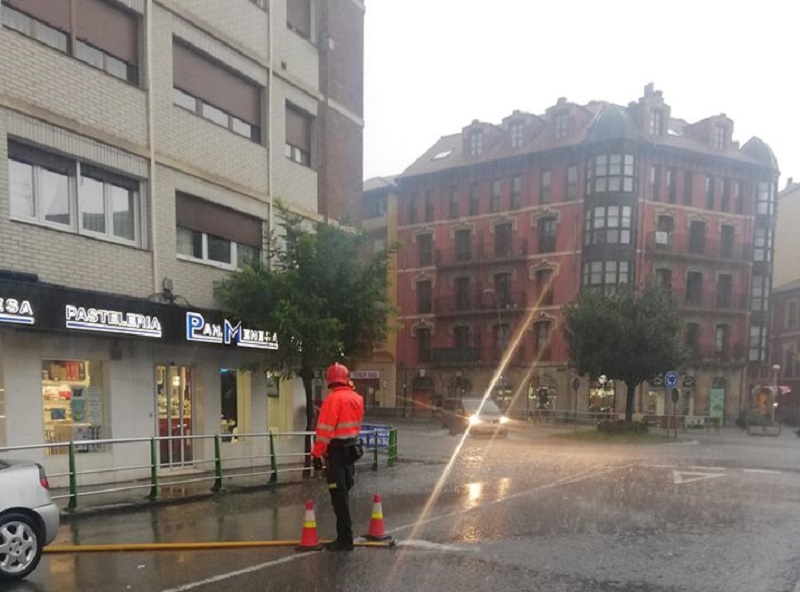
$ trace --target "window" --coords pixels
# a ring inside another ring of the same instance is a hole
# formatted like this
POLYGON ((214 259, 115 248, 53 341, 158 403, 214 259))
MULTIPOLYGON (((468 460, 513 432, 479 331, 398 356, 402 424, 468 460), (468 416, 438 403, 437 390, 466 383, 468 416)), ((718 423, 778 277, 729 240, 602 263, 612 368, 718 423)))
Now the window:
POLYGON ((469 190, 469 215, 472 216, 477 215, 479 210, 479 183, 471 183, 469 190))
POLYGON ((751 325, 750 329, 749 350, 749 361, 760 361, 762 362, 766 360, 767 332, 767 327, 759 325, 751 325))
POLYGON ((724 223, 721 228, 720 256, 723 258, 732 258, 734 253, 734 244, 735 230, 733 226, 724 223))
POLYGON ((552 305, 554 301, 553 278, 553 271, 550 269, 538 269, 535 274, 535 278, 539 301, 539 305, 546 306, 552 305))
POLYGON ((714 127, 714 131, 713 142, 714 148, 721 149, 725 149, 726 145, 726 127, 718 125, 714 127))
POLYGON ((455 295, 455 309, 460 311, 469 310, 471 305, 470 292, 470 277, 460 277, 455 279, 454 283, 455 295))
POLYGON ((425 192, 425 201, 424 206, 425 222, 434 222, 434 209, 433 194, 433 190, 429 190, 425 192))
MULTIPOLYGON (((261 135, 261 88, 234 71, 220 64, 182 43, 173 40, 173 101, 175 105, 188 110, 232 132, 259 143, 261 135)), ((287 120, 287 145, 290 132, 287 120)))
POLYGON ((577 166, 573 165, 567 167, 566 171, 566 189, 567 187, 566 196, 567 200, 576 200, 578 196, 578 173, 577 166))
POLYGON ((470 261, 472 258, 472 231, 469 229, 461 229, 455 231, 454 240, 455 238, 456 257, 457 261, 470 261))
POLYGON ((483 139, 483 133, 479 130, 474 131, 470 132, 469 136, 470 146, 470 155, 474 157, 482 155, 483 139))
POLYGON ((717 297, 716 302, 718 308, 727 309, 732 306, 732 283, 733 277, 729 274, 722 274, 718 277, 717 284, 717 297))
POLYGON ((650 110, 649 117, 649 135, 656 137, 662 136, 664 132, 663 117, 663 113, 659 110, 650 110))
POLYGON ((797 327, 798 323, 798 301, 792 301, 788 303, 788 308, 786 324, 787 328, 792 328, 797 327))
POLYGON ((140 204, 139 181, 116 174, 78 161, 55 155, 13 141, 8 143, 9 155, 9 185, 11 218, 39 223, 65 230, 131 244, 138 244, 140 235, 140 204))
POLYGON ((687 276, 686 295, 686 303, 691 304, 698 305, 702 303, 703 274, 699 272, 688 272, 687 276))
POLYGON ((784 351, 783 376, 786 378, 797 378, 797 365, 798 355, 794 345, 784 351))
POLYGON ((512 178, 511 186, 510 207, 512 209, 518 209, 521 205, 521 199, 522 177, 518 175, 512 178))
POLYGON ((549 169, 541 171, 540 186, 540 204, 546 204, 550 203, 551 199, 551 172, 549 169))
MULTIPOLYGON (((79 452, 103 452, 103 446, 89 446, 81 445, 80 441, 103 439, 111 437, 105 415, 108 398, 106 389, 103 383, 103 363, 99 361, 81 360, 43 360, 41 367, 41 388, 44 434, 44 442, 63 442, 74 441, 79 452)), ((68 447, 48 447, 48 454, 67 454, 68 447)))
POLYGON ((772 259, 772 230, 764 227, 756 227, 754 233, 754 261, 759 262, 770 262, 772 259))
POLYGON ((312 163, 312 142, 314 123, 314 117, 287 103, 285 112, 286 116, 286 144, 285 142, 286 157, 299 164, 310 167, 312 163))
POLYGON ((667 192, 667 196, 670 203, 675 203, 677 190, 676 189, 676 180, 677 172, 673 167, 667 170, 666 178, 667 192))
POLYGON ((660 268, 656 270, 656 285, 661 288, 667 291, 672 292, 672 270, 665 268, 660 268))
POLYGON ((722 190, 720 206, 720 210, 723 212, 730 212, 730 191, 731 181, 727 178, 722 179, 722 190))
POLYGON ((657 201, 660 199, 660 185, 661 183, 660 168, 654 165, 650 167, 650 175, 649 179, 651 196, 652 200, 657 201))
POLYGON ((418 363, 430 363, 432 359, 432 338, 431 329, 426 327, 416 328, 415 335, 418 342, 417 347, 418 363))
POLYGON ((732 197, 736 205, 736 213, 742 214, 744 210, 744 197, 741 185, 738 181, 733 183, 733 188, 732 197))
POLYGON ((521 122, 516 122, 511 124, 511 148, 521 147, 523 145, 524 137, 523 135, 524 131, 524 124, 521 122))
POLYGON ((512 278, 510 273, 499 273, 494 275, 493 282, 494 286, 495 304, 497 308, 507 308, 512 302, 511 285, 512 287, 512 278))
POLYGON ((535 324, 534 332, 535 338, 535 349, 538 354, 545 353, 550 343, 551 327, 551 322, 547 321, 541 321, 536 323, 535 324))
POLYGON ((248 389, 239 387, 243 383, 249 383, 250 377, 249 372, 240 372, 235 369, 222 368, 220 372, 220 386, 221 408, 220 433, 222 442, 238 442, 238 434, 248 432, 249 417, 247 413, 248 407, 248 400, 245 395, 248 389))
POLYGON ((705 222, 696 220, 690 222, 689 252, 693 254, 703 254, 705 249, 705 232, 706 227, 705 222))
POLYGON ((417 302, 417 314, 427 314, 432 312, 432 283, 428 280, 424 280, 416 282, 417 302))
POLYGON ((423 267, 432 265, 433 261, 432 248, 432 234, 422 234, 417 236, 417 244, 419 259, 419 265, 423 267))
POLYGON ((693 174, 689 171, 684 171, 684 188, 683 201, 684 205, 691 206, 693 203, 693 174))
POLYGON ((459 349, 466 349, 470 347, 470 329, 468 326, 460 325, 453 328, 454 348, 459 349))
POLYGON ((311 0, 287 0, 287 27, 299 35, 310 40, 312 29, 311 0))
POLYGON ((510 324, 503 322, 498 322, 493 326, 494 340, 496 350, 495 355, 495 359, 498 360, 502 359, 503 354, 509 345, 510 339, 510 324))
POLYGON ((560 112, 555 114, 554 119, 554 134, 556 139, 561 139, 566 137, 568 130, 569 114, 566 112, 560 112))
POLYGON ((705 205, 706 209, 710 210, 714 210, 715 200, 715 182, 714 177, 706 176, 705 181, 705 205))
POLYGON ((631 206, 602 206, 586 210, 585 222, 584 245, 617 244, 631 244, 632 210, 631 206))
POLYGON ((407 204, 407 216, 408 224, 412 225, 417 223, 417 214, 416 199, 417 195, 414 194, 409 197, 407 204))
POLYGON ((556 239, 557 225, 556 218, 549 215, 548 217, 540 218, 538 222, 538 227, 539 253, 554 252, 556 248, 556 239))
POLYGON ((765 312, 769 310, 769 301, 770 279, 768 276, 754 275, 752 280, 751 297, 751 311, 756 312, 765 312))
POLYGON ((459 203, 457 189, 456 187, 449 187, 449 216, 451 219, 459 217, 459 203))
POLYGON ((727 357, 729 353, 728 346, 729 327, 726 325, 718 325, 715 330, 715 341, 714 352, 716 356, 727 357))
POLYGON ((602 288, 608 292, 615 292, 620 284, 625 284, 630 283, 631 279, 630 274, 630 265, 628 261, 599 261, 583 264, 582 286, 602 288))
POLYGON ((771 216, 775 214, 775 183, 759 182, 757 188, 756 213, 759 215, 764 215, 771 216))
POLYGON ((599 155, 589 160, 587 172, 587 193, 626 192, 634 192, 635 160, 632 154, 608 154, 606 155, 599 155))
POLYGON ((58 2, 43 2, 39 0, 12 0, 2 5, 2 22, 8 27, 78 59, 117 78, 134 84, 138 82, 138 16, 118 6, 99 0, 62 0, 58 2), (70 43, 74 32, 75 44, 70 43), (74 10, 74 22, 70 15, 74 10))
POLYGON ((512 256, 512 223, 504 223, 496 225, 494 228, 495 240, 495 256, 499 258, 512 256))
POLYGON ((492 182, 491 191, 490 208, 490 212, 499 212, 501 208, 501 190, 502 188, 501 183, 498 179, 492 182))
POLYGON ((690 350, 690 355, 696 356, 699 350, 701 328, 698 323, 686 323, 685 340, 685 345, 688 350, 690 350))
POLYGON ((260 219, 217 205, 183 193, 176 193, 176 250, 179 258, 202 262, 227 269, 243 268, 248 262, 260 259, 262 236, 262 223, 260 219))

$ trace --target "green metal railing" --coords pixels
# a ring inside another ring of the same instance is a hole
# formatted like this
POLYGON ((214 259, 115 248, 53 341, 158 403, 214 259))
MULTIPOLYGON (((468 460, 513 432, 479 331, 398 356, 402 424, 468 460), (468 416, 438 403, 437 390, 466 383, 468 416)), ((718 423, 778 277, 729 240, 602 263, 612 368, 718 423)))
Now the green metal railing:
MULTIPOLYGON (((304 450, 304 441, 307 436, 314 436, 314 432, 268 432, 264 433, 238 434, 234 436, 219 434, 61 442, 0 448, 0 456, 24 458, 24 454, 35 453, 41 455, 40 461, 49 465, 48 475, 53 482, 60 480, 67 483, 64 493, 54 491, 53 500, 66 500, 66 510, 76 511, 81 498, 115 494, 138 490, 150 490, 145 499, 156 501, 165 488, 208 482, 211 491, 216 493, 224 491, 224 482, 259 477, 259 483, 273 486, 294 476, 305 477, 313 474, 309 456, 304 450), (190 442, 194 451, 196 443, 207 443, 213 451, 210 458, 197 457, 178 467, 168 465, 169 459, 162 459, 163 448, 173 446, 176 441, 181 448, 190 442), (134 447, 135 463, 122 466, 113 463, 114 454, 107 455, 113 466, 85 469, 86 459, 98 456, 94 454, 82 454, 88 450, 115 450, 123 446, 134 447), (224 440, 235 438, 240 443, 249 443, 249 450, 254 453, 238 456, 226 453, 237 449, 225 447, 224 440), (53 472, 54 451, 66 450, 67 472, 53 472), (90 476, 97 482, 92 485, 81 483, 90 476), (185 475, 174 474, 176 468, 191 472, 185 475), (280 442, 289 444, 282 447, 280 442)), ((383 458, 387 467, 396 466, 398 456, 397 433, 395 428, 383 426, 371 427, 361 433, 366 455, 356 464, 377 471, 383 458)))

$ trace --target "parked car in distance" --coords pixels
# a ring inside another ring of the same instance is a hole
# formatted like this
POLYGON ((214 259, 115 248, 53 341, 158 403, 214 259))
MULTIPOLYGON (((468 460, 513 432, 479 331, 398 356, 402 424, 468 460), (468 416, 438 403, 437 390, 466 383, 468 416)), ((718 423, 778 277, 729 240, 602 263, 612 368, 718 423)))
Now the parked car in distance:
POLYGON ((485 400, 481 409, 482 397, 464 397, 457 399, 445 400, 442 411, 442 417, 444 425, 449 431, 452 436, 464 432, 470 425, 470 433, 503 436, 507 435, 507 425, 509 420, 491 399, 485 400))
POLYGON ((41 465, 29 462, 16 462, 0 460, 0 581, 21 579, 29 575, 37 566, 41 558, 43 548, 55 539, 60 525, 60 514, 58 508, 51 498, 46 473, 41 465))

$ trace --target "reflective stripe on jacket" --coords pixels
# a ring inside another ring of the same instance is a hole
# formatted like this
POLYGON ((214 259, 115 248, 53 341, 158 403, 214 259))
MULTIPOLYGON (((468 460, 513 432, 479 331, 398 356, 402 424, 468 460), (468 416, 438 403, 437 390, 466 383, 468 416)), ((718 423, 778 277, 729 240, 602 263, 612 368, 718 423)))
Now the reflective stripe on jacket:
POLYGON ((360 433, 364 412, 363 398, 348 386, 341 386, 333 389, 323 403, 320 412, 316 429, 316 438, 314 447, 311 455, 318 458, 324 455, 331 440, 357 438, 360 433))

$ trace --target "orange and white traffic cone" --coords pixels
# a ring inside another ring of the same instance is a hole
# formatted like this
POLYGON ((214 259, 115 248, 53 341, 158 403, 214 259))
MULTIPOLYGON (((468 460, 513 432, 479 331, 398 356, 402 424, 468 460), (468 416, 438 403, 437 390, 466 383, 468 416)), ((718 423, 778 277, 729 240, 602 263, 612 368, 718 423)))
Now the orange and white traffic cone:
POLYGON ((374 498, 371 518, 367 534, 364 536, 368 541, 385 542, 393 542, 394 538, 386 533, 381 501, 381 497, 379 494, 375 494, 374 498))
POLYGON ((300 543, 296 548, 297 551, 322 550, 318 537, 314 508, 312 500, 307 500, 305 507, 305 512, 301 537, 300 543))

